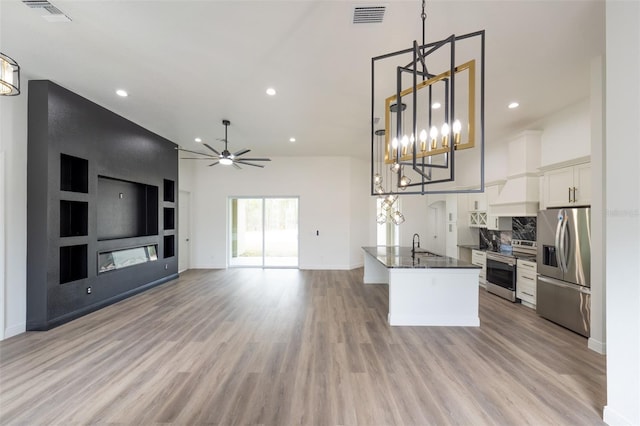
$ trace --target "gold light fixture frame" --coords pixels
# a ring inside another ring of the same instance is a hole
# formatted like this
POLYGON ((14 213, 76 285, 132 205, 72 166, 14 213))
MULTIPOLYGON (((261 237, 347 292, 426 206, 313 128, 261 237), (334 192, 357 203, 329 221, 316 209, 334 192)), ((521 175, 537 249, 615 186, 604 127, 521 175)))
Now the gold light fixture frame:
MULTIPOLYGON (((471 60, 454 68, 456 74, 469 70, 468 71, 468 136, 467 140, 454 145, 454 149, 459 150, 473 148, 475 145, 475 124, 476 92, 475 79, 476 67, 475 60, 471 60)), ((398 157, 391 143, 391 105, 397 102, 397 95, 393 95, 385 99, 385 163, 390 164, 397 161, 401 162, 412 161, 414 157, 412 152, 404 152, 398 157)), ((451 71, 447 70, 416 85, 416 91, 426 88, 451 77, 451 71)), ((422 151, 416 148, 415 158, 422 158, 449 153, 450 147, 441 147, 431 150, 422 151)), ((414 90, 412 86, 400 92, 401 98, 414 92, 414 90)), ((417 139, 414 143, 418 143, 417 139)))

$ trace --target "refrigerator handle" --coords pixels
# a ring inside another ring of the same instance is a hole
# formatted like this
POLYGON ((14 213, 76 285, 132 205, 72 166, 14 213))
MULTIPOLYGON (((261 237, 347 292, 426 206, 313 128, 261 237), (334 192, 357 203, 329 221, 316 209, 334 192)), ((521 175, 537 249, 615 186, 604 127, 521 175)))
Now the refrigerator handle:
POLYGON ((567 259, 567 255, 566 251, 568 248, 566 245, 568 230, 567 231, 568 220, 566 214, 564 214, 563 217, 561 229, 560 234, 561 234, 560 238, 559 253, 560 251, 562 269, 565 274, 568 270, 567 259))
POLYGON ((561 228, 564 218, 564 217, 557 222, 554 245, 555 250, 556 262, 564 273, 561 251, 561 228))

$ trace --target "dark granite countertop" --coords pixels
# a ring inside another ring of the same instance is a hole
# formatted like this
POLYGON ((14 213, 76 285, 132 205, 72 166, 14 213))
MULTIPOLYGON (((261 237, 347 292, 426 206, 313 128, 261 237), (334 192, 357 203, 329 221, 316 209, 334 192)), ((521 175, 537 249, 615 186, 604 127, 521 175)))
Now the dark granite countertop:
POLYGON ((389 246, 378 246, 374 247, 362 247, 364 251, 373 256, 387 268, 447 268, 470 269, 479 269, 480 267, 454 258, 436 255, 428 252, 417 253, 412 257, 411 247, 389 246))

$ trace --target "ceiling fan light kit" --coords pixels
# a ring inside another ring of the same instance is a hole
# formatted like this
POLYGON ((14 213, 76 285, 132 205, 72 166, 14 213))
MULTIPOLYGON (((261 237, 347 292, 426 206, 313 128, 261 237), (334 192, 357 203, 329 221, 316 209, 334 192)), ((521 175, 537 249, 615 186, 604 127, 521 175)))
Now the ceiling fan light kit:
POLYGON ((243 149, 232 154, 228 149, 228 126, 231 124, 229 120, 225 119, 221 121, 225 127, 224 148, 221 152, 206 143, 202 144, 214 154, 205 153, 184 149, 179 147, 175 148, 180 151, 198 155, 198 157, 182 157, 182 159, 197 160, 213 160, 214 162, 208 165, 210 167, 219 164, 226 166, 233 165, 236 169, 241 169, 240 165, 246 165, 261 168, 265 167, 261 164, 257 164, 253 162, 272 161, 268 158, 246 158, 241 156, 251 151, 248 149, 243 149))

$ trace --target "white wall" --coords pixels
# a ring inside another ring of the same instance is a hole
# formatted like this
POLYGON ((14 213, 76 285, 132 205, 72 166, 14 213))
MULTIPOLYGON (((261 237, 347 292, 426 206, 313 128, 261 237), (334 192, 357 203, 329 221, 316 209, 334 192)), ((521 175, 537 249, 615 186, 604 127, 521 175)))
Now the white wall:
POLYGON ((351 207, 350 217, 351 221, 350 228, 350 240, 349 244, 350 250, 350 257, 349 262, 350 268, 360 267, 364 265, 363 253, 361 247, 375 245, 375 233, 371 235, 371 223, 375 224, 376 217, 375 212, 375 197, 367 196, 370 191, 370 162, 366 160, 352 158, 350 161, 351 165, 350 170, 351 174, 350 179, 351 183, 350 192, 353 195, 350 197, 351 207))
POLYGON ((606 218, 606 267, 607 405, 604 411, 604 421, 611 425, 640 425, 640 166, 640 84, 638 78, 640 72, 640 1, 606 1, 606 218))
POLYGON ((0 338, 7 338, 25 331, 26 327, 26 205, 27 170, 27 78, 23 73, 21 84, 22 93, 18 96, 10 97, 0 97, 0 150, 4 157, 4 174, 0 183, 3 187, 4 193, 4 239, 0 241, 4 247, 4 268, 1 272, 0 289, 4 296, 4 328, 0 334, 0 338))
POLYGON ((591 151, 591 127, 590 104, 588 99, 549 115, 546 119, 535 125, 535 127, 544 129, 541 140, 541 157, 540 166, 542 167, 590 155, 591 151))
POLYGON ((193 163, 195 178, 192 195, 193 222, 192 227, 192 268, 225 268, 227 264, 228 214, 228 198, 235 196, 299 196, 299 239, 300 243, 299 262, 300 269, 348 269, 362 265, 361 257, 357 252, 361 246, 369 244, 369 223, 372 218, 362 219, 366 214, 363 206, 369 206, 371 202, 367 186, 368 178, 368 164, 345 157, 276 157, 262 169, 245 167, 241 170, 219 166, 209 167, 201 163, 193 163))

